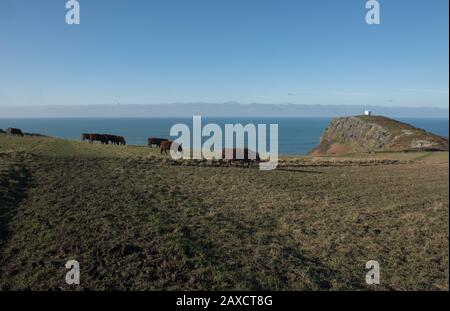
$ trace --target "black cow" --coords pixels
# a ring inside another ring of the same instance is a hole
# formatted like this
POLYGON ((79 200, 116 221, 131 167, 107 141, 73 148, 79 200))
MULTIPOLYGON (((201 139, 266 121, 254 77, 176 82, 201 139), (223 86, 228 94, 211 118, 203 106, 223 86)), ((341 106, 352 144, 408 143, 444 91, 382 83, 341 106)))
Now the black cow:
POLYGON ((108 141, 112 143, 112 144, 121 145, 125 145, 126 143, 126 142, 123 136, 119 136, 106 134, 105 136, 107 137, 108 141))
POLYGON ((20 129, 16 128, 8 128, 6 132, 9 135, 14 135, 12 136, 16 135, 21 136, 23 137, 24 135, 22 131, 20 129))
POLYGON ((82 133, 81 138, 82 141, 88 140, 89 142, 91 138, 91 134, 86 133, 82 133))

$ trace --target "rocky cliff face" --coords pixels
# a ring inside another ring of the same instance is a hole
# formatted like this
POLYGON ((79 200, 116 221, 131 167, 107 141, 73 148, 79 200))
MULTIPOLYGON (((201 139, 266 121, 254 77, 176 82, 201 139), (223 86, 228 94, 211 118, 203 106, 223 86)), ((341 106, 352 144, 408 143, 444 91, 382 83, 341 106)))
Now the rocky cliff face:
POLYGON ((433 150, 448 151, 449 147, 447 138, 429 133, 424 130, 416 128, 408 124, 384 117, 380 116, 357 116, 334 119, 325 130, 318 145, 309 153, 312 155, 333 155, 349 153, 358 153, 396 151, 416 151, 433 150))

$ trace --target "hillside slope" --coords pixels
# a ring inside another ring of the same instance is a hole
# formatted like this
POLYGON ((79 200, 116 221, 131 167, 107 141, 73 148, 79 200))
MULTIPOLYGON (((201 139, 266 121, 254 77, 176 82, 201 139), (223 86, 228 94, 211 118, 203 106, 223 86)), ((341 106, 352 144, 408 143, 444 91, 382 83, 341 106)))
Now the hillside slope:
POLYGON ((325 130, 318 145, 309 153, 312 155, 331 155, 351 153, 384 152, 411 151, 448 151, 449 146, 448 139, 425 131, 405 123, 400 122, 383 116, 354 116, 334 119, 325 130))
POLYGON ((0 290, 284 290, 448 290, 448 153, 418 153, 417 160, 388 165, 340 166, 319 167, 311 157, 310 164, 268 171, 238 167, 190 166, 174 163, 153 148, 92 144, 47 137, 16 137, 0 134, 0 214, 4 234, 0 247, 0 290), (382 266, 382 283, 375 287, 365 284, 365 262, 375 258, 382 266), (80 262, 81 284, 74 287, 65 283, 65 263, 72 258, 80 262))

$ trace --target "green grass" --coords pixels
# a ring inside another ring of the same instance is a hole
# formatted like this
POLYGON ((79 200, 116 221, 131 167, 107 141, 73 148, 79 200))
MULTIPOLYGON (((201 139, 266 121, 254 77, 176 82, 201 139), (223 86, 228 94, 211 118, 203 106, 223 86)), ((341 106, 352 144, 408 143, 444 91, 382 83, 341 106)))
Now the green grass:
POLYGON ((0 247, 1 247, 8 234, 7 227, 9 220, 15 215, 16 207, 23 197, 28 175, 24 165, 15 161, 11 161, 8 157, 0 157, 0 247))
POLYGON ((0 134, 0 152, 12 151, 19 152, 21 151, 38 155, 61 157, 68 156, 106 158, 114 157, 115 158, 123 158, 139 156, 158 155, 160 151, 154 148, 149 148, 141 146, 123 146, 92 144, 85 142, 48 137, 50 138, 24 136, 21 138, 0 134))
MULTIPOLYGON (((238 289, 251 290, 421 290, 448 290, 448 153, 439 156, 418 154, 413 158, 387 165, 333 165, 335 161, 347 161, 340 158, 282 157, 293 166, 269 172, 237 167, 191 165, 170 161, 159 155, 156 149, 128 146, 104 146, 52 138, 14 138, 0 134, 0 198, 7 198, 9 215, 6 219, 7 237, 0 251, 0 289, 67 290, 73 289, 64 283, 65 261, 77 259, 81 266, 81 285, 75 289, 176 290, 238 289), (372 259, 379 260, 381 267, 381 285, 374 287, 365 285, 365 262, 372 259), (319 160, 324 166, 313 165, 319 160)), ((358 161, 355 155, 348 161, 358 161)))
POLYGON ((395 135, 401 134, 402 129, 403 130, 419 130, 414 127, 406 123, 405 123, 392 119, 382 116, 367 116, 363 115, 365 116, 357 116, 358 119, 372 123, 378 124, 390 132, 395 135))
POLYGON ((356 116, 361 120, 379 125, 389 132, 392 137, 397 137, 394 146, 390 146, 392 150, 410 150, 411 148, 410 144, 412 140, 422 140, 434 142, 442 147, 446 146, 446 148, 441 150, 448 150, 448 139, 437 135, 432 134, 428 132, 423 129, 417 128, 405 123, 392 119, 382 116, 356 116), (404 133, 409 133, 407 135, 404 133))

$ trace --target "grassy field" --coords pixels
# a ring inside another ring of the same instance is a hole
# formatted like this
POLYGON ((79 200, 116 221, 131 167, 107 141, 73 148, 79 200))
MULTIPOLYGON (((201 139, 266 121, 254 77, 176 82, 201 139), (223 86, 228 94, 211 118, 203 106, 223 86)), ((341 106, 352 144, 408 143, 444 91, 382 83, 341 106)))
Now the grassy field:
POLYGON ((227 167, 199 161, 172 161, 160 155, 156 149, 133 146, 105 146, 53 138, 23 137, 0 135, 0 289, 67 290, 131 290, 233 290, 449 290, 449 257, 449 214, 448 153, 412 153, 352 155, 345 158, 283 157, 279 170, 264 172, 255 168, 227 167), (66 260, 79 260, 81 269, 81 285, 73 287, 65 284, 66 260), (381 268, 381 285, 365 285, 365 263, 371 259, 379 261, 381 268))

